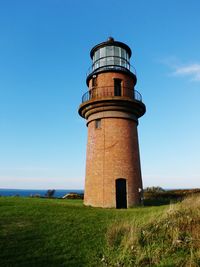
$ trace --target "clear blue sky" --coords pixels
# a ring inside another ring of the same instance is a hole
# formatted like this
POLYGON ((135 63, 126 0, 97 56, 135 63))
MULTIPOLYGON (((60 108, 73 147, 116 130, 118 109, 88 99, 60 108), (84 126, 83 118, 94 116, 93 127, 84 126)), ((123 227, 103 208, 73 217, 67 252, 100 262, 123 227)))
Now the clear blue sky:
POLYGON ((136 88, 143 95, 143 100, 147 107, 147 113, 140 119, 139 132, 140 152, 144 186, 158 185, 167 188, 185 188, 200 187, 200 46, 200 0, 140 0, 136 1, 104 0, 99 1, 85 0, 36 0, 32 1, 22 0, 0 1, 0 188, 29 188, 44 189, 53 188, 82 189, 84 184, 87 132, 84 120, 78 116, 77 110, 80 103, 82 94, 87 90, 85 80, 87 70, 91 64, 89 53, 91 48, 98 43, 104 41, 111 35, 117 40, 127 43, 131 48, 133 53, 131 62, 137 71, 138 82, 136 88))

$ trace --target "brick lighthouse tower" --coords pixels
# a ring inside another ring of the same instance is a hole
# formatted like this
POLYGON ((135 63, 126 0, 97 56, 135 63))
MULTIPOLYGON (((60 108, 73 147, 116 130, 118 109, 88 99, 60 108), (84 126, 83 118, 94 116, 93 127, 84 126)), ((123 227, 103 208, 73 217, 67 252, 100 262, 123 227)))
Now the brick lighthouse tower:
POLYGON ((125 208, 140 204, 142 195, 142 183, 137 128, 138 118, 144 115, 146 108, 143 102, 140 93, 134 89, 137 79, 135 74, 130 65, 131 50, 126 44, 116 41, 111 37, 105 42, 103 42, 93 47, 90 53, 93 63, 86 80, 88 91, 82 96, 82 103, 79 108, 79 114, 87 120, 88 134, 86 169, 84 204, 96 207, 102 207, 109 208, 113 207, 120 208, 125 208))

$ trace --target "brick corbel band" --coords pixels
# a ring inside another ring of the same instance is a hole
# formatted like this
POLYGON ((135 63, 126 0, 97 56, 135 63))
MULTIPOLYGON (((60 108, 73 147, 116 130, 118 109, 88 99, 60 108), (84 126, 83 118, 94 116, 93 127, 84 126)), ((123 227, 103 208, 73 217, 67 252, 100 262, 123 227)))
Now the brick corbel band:
POLYGON ((138 120, 137 118, 134 114, 122 112, 123 111, 103 111, 101 112, 97 112, 99 113, 92 114, 88 117, 87 124, 87 125, 92 121, 97 119, 108 118, 121 118, 133 120, 137 122, 138 124, 138 120))

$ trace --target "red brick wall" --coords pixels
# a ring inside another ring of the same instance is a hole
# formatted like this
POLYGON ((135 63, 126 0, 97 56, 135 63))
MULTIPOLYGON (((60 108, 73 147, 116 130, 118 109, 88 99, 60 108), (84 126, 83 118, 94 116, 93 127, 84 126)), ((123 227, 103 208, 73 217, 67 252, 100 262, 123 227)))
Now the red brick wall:
MULTIPOLYGON (((113 106, 113 114, 111 111, 109 117, 103 102, 102 103, 103 110, 88 117, 88 139, 87 150, 86 171, 84 204, 99 207, 116 207, 116 198, 115 183, 117 178, 125 178, 127 182, 127 206, 130 207, 140 203, 140 197, 139 188, 142 188, 142 184, 140 164, 139 153, 137 127, 137 118, 134 119, 134 110, 132 114, 122 110, 120 116, 116 111, 117 101, 115 108, 113 106), (101 118, 101 128, 96 130, 94 116, 97 118, 101 118), (125 117, 129 114, 129 119, 125 117)), ((122 80, 122 87, 133 89, 134 85, 134 81, 133 77, 126 73, 108 72, 96 74, 96 87, 99 94, 99 89, 101 92, 100 96, 104 97, 104 90, 113 90, 114 92, 114 79, 117 78, 122 80)), ((92 89, 92 79, 89 82, 89 88, 92 89)), ((129 94, 130 90, 127 90, 127 96, 132 97, 129 94)), ((89 108, 95 108, 95 103, 94 105, 89 108)), ((96 90, 92 92, 96 93, 96 90)))
MULTIPOLYGON (((129 75, 124 73, 110 72, 106 72, 108 73, 100 73, 96 75, 96 81, 97 79, 96 86, 99 87, 105 87, 114 86, 114 79, 121 79, 122 81, 122 86, 124 87, 128 87, 133 88, 134 82, 133 78, 129 75)), ((89 87, 91 90, 92 86, 92 78, 89 82, 89 87)))
POLYGON ((142 187, 139 153, 137 127, 137 121, 121 118, 103 118, 101 121, 101 129, 95 129, 95 121, 91 121, 88 125, 88 135, 87 156, 86 171, 85 190, 84 203, 87 205, 103 207, 116 207, 115 184, 115 180, 119 178, 125 178, 127 181, 127 202, 128 207, 138 204, 140 199, 138 189, 142 187))

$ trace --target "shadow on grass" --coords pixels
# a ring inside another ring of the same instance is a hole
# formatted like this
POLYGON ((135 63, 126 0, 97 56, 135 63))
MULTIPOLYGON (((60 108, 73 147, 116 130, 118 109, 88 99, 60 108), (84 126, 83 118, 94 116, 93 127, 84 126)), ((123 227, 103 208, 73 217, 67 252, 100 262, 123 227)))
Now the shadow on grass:
POLYGON ((144 206, 159 206, 166 205, 179 202, 180 201, 182 200, 180 199, 174 199, 166 198, 168 199, 162 198, 157 198, 153 199, 145 199, 144 202, 144 206))

